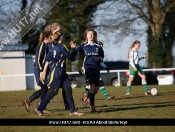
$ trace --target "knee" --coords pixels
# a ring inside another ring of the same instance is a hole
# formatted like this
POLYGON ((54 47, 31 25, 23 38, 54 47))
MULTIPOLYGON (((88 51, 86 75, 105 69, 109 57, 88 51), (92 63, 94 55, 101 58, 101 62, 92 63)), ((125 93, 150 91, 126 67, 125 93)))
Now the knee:
POLYGON ((51 100, 56 94, 57 96, 58 90, 57 89, 51 88, 50 88, 45 98, 49 100, 51 100))
POLYGON ((132 82, 134 79, 134 77, 129 77, 129 81, 132 82))

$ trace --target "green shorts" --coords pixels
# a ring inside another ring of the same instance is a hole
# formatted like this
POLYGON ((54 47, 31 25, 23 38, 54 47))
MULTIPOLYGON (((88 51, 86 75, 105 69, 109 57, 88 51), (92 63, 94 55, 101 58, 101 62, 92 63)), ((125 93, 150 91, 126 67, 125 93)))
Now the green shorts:
POLYGON ((143 69, 137 64, 135 64, 135 65, 137 69, 137 71, 134 71, 133 67, 130 65, 129 66, 130 76, 136 77, 134 76, 139 73, 143 73, 143 69))

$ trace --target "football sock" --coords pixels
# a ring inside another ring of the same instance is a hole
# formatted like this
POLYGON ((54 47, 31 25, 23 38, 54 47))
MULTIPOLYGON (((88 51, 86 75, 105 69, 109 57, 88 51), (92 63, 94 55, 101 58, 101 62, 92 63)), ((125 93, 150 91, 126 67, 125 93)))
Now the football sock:
POLYGON ((85 93, 87 93, 87 95, 90 89, 88 85, 87 84, 84 92, 85 93))
POLYGON ((148 90, 148 86, 146 82, 142 82, 142 86, 143 86, 145 92, 148 92, 149 88, 148 90))
POLYGON ((64 105, 65 109, 69 109, 69 106, 67 101, 66 94, 64 89, 62 89, 62 96, 64 103, 64 105))
POLYGON ((94 106, 95 102, 94 104, 95 97, 95 94, 93 93, 89 93, 90 105, 90 106, 94 106))
POLYGON ((101 88, 100 86, 100 90, 106 99, 107 97, 108 99, 108 95, 109 96, 104 86, 102 86, 101 88))
POLYGON ((126 93, 130 92, 131 90, 131 85, 127 84, 126 89, 126 93))
POLYGON ((71 113, 75 111, 75 107, 74 100, 72 97, 71 99, 67 99, 68 107, 71 113))
POLYGON ((26 103, 30 103, 29 104, 36 99, 38 99, 40 97, 41 93, 41 89, 36 91, 26 100, 28 102, 26 103))

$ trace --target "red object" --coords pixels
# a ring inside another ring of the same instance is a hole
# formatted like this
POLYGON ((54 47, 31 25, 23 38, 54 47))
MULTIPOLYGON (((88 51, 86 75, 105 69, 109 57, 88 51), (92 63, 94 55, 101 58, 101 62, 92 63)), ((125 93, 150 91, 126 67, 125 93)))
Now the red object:
POLYGON ((126 71, 125 74, 127 76, 129 76, 129 71, 126 71))
POLYGON ((173 70, 169 73, 172 75, 174 75, 175 74, 173 70))

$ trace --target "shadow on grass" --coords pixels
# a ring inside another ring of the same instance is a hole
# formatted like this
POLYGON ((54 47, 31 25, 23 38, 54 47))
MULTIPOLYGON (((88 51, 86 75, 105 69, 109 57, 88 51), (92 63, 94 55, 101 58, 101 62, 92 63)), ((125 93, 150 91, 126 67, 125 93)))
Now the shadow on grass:
MULTIPOLYGON (((120 108, 117 107, 119 106, 117 105, 108 106, 108 107, 112 107, 113 108, 109 108, 102 110, 104 111, 99 111, 99 113, 102 112, 109 112, 120 111, 129 110, 133 110, 147 108, 158 108, 163 107, 161 108, 171 106, 175 106, 175 105, 174 101, 170 101, 172 102, 166 102, 152 103, 141 103, 137 104, 139 103, 133 104, 125 104, 125 106, 128 105, 128 107, 120 108), (138 106, 133 106, 133 105, 137 105, 138 106), (115 108, 116 106, 117 108, 115 108)), ((106 106, 97 106, 100 107, 106 107, 106 106)))

